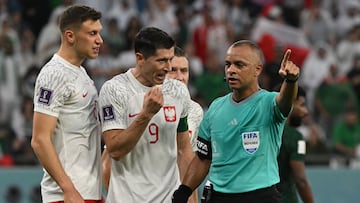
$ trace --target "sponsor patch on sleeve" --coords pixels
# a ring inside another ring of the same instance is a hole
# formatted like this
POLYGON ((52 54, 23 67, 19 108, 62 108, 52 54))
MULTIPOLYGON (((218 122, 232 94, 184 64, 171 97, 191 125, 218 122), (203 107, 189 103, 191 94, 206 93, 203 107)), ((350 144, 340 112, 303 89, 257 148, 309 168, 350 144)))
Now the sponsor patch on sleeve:
POLYGON ((197 142, 197 155, 198 155, 200 159, 206 159, 210 160, 212 159, 212 155, 211 142, 204 139, 200 137, 198 137, 197 142))
POLYGON ((38 103, 40 103, 48 105, 50 104, 51 97, 53 92, 52 90, 41 87, 40 90, 40 94, 38 99, 38 103))
POLYGON ((303 140, 298 140, 297 144, 298 150, 297 149, 298 154, 306 154, 306 142, 303 140))
POLYGON ((114 116, 113 106, 111 105, 107 106, 104 106, 102 109, 103 117, 103 121, 115 120, 115 114, 114 116))

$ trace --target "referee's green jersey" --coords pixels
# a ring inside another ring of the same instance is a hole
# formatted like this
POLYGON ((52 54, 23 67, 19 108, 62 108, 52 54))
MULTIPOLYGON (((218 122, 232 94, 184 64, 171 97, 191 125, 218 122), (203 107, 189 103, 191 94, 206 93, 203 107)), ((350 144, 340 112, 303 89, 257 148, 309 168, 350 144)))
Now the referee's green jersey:
POLYGON ((216 99, 210 106, 204 117, 199 130, 199 138, 211 142, 212 156, 212 163, 210 168, 209 177, 214 186, 214 191, 225 193, 241 193, 271 186, 279 182, 277 158, 281 143, 281 136, 284 128, 285 118, 280 111, 275 100, 277 92, 270 92, 261 89, 241 102, 237 103, 232 100, 232 93, 216 99))

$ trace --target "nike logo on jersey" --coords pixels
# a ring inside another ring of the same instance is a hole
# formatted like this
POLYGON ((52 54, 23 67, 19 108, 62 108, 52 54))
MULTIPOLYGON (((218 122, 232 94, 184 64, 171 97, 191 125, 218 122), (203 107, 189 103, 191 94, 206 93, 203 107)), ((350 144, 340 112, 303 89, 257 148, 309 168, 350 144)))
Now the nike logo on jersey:
POLYGON ((86 92, 82 94, 82 97, 85 98, 88 94, 88 92, 86 92))
POLYGON ((132 114, 130 113, 128 114, 129 118, 131 118, 137 116, 139 113, 132 114))

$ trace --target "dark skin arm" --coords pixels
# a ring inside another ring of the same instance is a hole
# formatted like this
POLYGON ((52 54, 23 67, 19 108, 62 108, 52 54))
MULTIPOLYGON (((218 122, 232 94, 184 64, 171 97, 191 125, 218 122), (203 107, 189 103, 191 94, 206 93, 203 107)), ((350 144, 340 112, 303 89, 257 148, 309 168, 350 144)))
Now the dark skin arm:
POLYGON ((204 159, 204 160, 201 159, 196 155, 191 162, 190 165, 187 170, 186 174, 183 179, 182 184, 183 184, 189 187, 193 190, 195 190, 201 183, 205 178, 209 171, 210 166, 211 164, 211 160, 204 159))
MULTIPOLYGON (((280 91, 276 98, 276 101, 283 115, 287 116, 289 113, 294 102, 296 98, 298 87, 298 82, 291 83, 284 81, 282 84, 280 91)), ((298 79, 300 72, 299 67, 295 65, 292 61, 289 60, 291 52, 292 51, 288 49, 285 54, 282 61, 281 66, 279 70, 279 75, 284 78, 289 80, 293 80, 294 81, 298 79)))
POLYGON ((291 160, 290 163, 291 169, 294 176, 295 181, 297 189, 301 198, 304 203, 314 203, 314 200, 311 188, 306 176, 305 170, 305 166, 304 162, 296 160, 291 160))

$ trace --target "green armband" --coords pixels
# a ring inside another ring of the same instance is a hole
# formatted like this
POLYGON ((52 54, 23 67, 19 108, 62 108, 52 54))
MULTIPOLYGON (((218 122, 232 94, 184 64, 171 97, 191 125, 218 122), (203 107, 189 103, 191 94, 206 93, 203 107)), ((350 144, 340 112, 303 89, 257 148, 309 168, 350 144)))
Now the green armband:
POLYGON ((184 132, 188 130, 188 127, 187 116, 183 118, 180 118, 179 124, 178 125, 177 130, 178 134, 180 132, 184 132))

